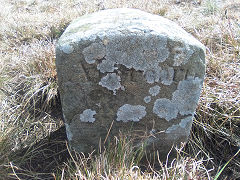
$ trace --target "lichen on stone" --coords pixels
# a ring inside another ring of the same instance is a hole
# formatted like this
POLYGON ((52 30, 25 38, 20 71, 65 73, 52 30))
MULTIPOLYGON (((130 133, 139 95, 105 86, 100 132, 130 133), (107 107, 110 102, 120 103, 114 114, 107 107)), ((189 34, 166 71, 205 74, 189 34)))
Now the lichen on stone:
POLYGON ((153 113, 155 113, 158 117, 166 119, 168 121, 169 121, 177 117, 178 112, 178 108, 177 108, 176 104, 172 103, 169 99, 163 98, 159 99, 158 99, 154 102, 153 113))
POLYGON ((100 82, 99 81, 99 85, 103 86, 101 87, 105 87, 109 90, 113 91, 114 95, 116 95, 116 90, 122 88, 123 90, 123 88, 120 83, 121 79, 120 76, 119 76, 115 73, 110 73, 108 74, 102 78, 100 82))
POLYGON ((193 116, 189 116, 181 120, 181 123, 180 121, 179 126, 182 128, 186 128, 184 129, 190 130, 192 123, 193 116))
POLYGON ((70 128, 68 124, 66 123, 65 122, 66 133, 68 140, 71 141, 73 137, 73 135, 71 131, 70 132, 70 128))
POLYGON ((181 134, 185 136, 189 136, 192 124, 192 116, 189 116, 185 118, 181 120, 182 121, 178 124, 175 124, 168 128, 165 132, 165 133, 170 134, 181 134))
POLYGON ((151 102, 151 96, 148 96, 144 97, 144 102, 147 103, 151 102))
POLYGON ((193 50, 188 46, 190 45, 184 44, 183 44, 179 46, 175 46, 172 51, 174 55, 174 62, 173 66, 179 66, 183 64, 186 64, 189 59, 193 53, 193 50))
POLYGON ((157 96, 159 93, 161 88, 159 87, 161 86, 156 85, 152 87, 149 89, 149 94, 152 96, 157 96))
POLYGON ((171 85, 173 81, 174 73, 174 69, 171 67, 168 66, 164 68, 163 69, 161 72, 161 83, 165 85, 171 85))
POLYGON ((126 104, 122 106, 118 109, 117 115, 117 119, 115 120, 120 121, 126 122, 130 121, 137 122, 141 120, 146 114, 146 107, 145 107, 141 105, 134 105, 126 104))
POLYGON ((104 58, 105 54, 106 54, 106 50, 104 45, 101 43, 92 43, 91 45, 83 49, 83 52, 82 52, 84 56, 86 62, 90 64, 94 64, 96 60, 98 60, 104 58))
POLYGON ((144 36, 140 36, 137 34, 131 33, 128 35, 121 35, 114 37, 107 43, 106 48, 106 60, 114 63, 111 64, 119 64, 123 65, 130 70, 132 68, 137 71, 143 71, 147 82, 150 83, 158 82, 160 78, 160 72, 161 68, 159 67, 159 63, 165 61, 169 55, 169 51, 167 47, 167 41, 166 37, 162 36, 160 37, 152 35, 151 34, 145 37, 144 36))
POLYGON ((155 82, 159 82, 161 74, 161 68, 159 67, 151 67, 153 68, 149 68, 144 71, 144 76, 147 82, 151 84, 153 84, 155 82))
POLYGON ((203 80, 197 77, 195 78, 187 79, 179 82, 177 89, 173 94, 172 97, 172 103, 176 104, 181 115, 186 115, 193 114, 196 108, 200 94, 202 83, 203 80))
POLYGON ((81 115, 80 113, 80 120, 83 122, 92 122, 92 124, 95 120, 96 119, 92 116, 96 115, 96 111, 94 111, 90 109, 86 109, 86 111, 85 109, 81 115))
POLYGON ((60 48, 64 53, 69 54, 73 52, 74 50, 74 48, 69 44, 63 44, 60 48))
POLYGON ((113 72, 116 68, 117 70, 117 67, 114 67, 115 63, 111 61, 105 60, 103 60, 99 65, 98 63, 97 69, 100 70, 101 73, 109 72, 113 72))
POLYGON ((166 128, 168 129, 164 132, 168 134, 170 133, 173 133, 175 131, 176 132, 180 127, 178 124, 177 125, 173 125, 168 128, 166 128))

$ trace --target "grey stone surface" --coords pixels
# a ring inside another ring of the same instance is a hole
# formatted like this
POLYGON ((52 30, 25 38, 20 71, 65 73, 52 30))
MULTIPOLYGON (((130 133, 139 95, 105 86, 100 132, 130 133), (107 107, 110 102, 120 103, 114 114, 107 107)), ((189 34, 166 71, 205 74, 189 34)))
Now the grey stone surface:
POLYGON ((136 146, 145 143, 147 148, 150 152, 154 149, 159 151, 162 157, 166 155, 173 145, 186 141, 191 129, 192 118, 198 102, 205 72, 205 49, 202 44, 176 24, 162 17, 134 9, 126 9, 122 8, 102 11, 80 17, 72 22, 59 39, 56 49, 56 60, 59 88, 68 139, 72 147, 78 151, 89 152, 95 148, 99 147, 99 142, 103 142, 109 134, 108 140, 117 135, 120 131, 135 137, 136 146))

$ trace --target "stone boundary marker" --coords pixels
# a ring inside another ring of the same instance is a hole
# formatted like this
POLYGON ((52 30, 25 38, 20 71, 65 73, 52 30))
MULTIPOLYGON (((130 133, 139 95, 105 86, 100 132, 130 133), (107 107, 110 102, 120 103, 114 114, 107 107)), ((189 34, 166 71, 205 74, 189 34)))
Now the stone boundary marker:
POLYGON ((144 143, 149 151, 158 150, 163 158, 169 151, 173 144, 179 144, 186 141, 191 129, 193 115, 198 102, 205 72, 205 49, 202 44, 176 24, 162 17, 134 9, 123 8, 106 10, 80 17, 71 23, 60 38, 56 48, 56 63, 59 87, 68 140, 73 148, 80 152, 90 152, 95 148, 99 147, 99 142, 104 142, 109 131, 108 140, 122 132, 127 134, 135 139, 135 146, 144 143))

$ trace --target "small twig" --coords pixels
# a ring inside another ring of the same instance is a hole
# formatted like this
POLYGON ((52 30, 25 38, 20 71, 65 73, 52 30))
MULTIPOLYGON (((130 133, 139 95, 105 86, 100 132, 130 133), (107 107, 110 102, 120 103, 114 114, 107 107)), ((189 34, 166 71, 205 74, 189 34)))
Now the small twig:
POLYGON ((10 164, 10 165, 12 169, 13 173, 16 177, 18 180, 21 180, 17 175, 14 169, 14 167, 11 161, 10 164))
POLYGON ((66 142, 66 146, 70 156, 72 159, 76 167, 78 168, 77 163, 73 157, 68 145, 67 140, 66 142))
POLYGON ((110 127, 108 130, 108 132, 104 141, 104 146, 107 140, 109 135, 112 128, 112 126, 114 122, 113 120, 110 127))

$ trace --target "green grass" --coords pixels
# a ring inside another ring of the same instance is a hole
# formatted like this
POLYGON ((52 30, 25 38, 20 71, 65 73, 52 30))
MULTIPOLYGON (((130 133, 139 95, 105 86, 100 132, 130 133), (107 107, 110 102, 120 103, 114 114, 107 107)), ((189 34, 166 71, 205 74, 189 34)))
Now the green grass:
POLYGON ((0 127, 0 179, 48 179, 175 179, 239 179, 240 159, 239 153, 240 143, 240 34, 239 18, 240 7, 236 0, 218 2, 213 0, 181 0, 177 2, 173 0, 165 1, 161 0, 107 1, 100 1, 54 0, 50 1, 30 0, 0 0, 0 60, 0 116, 1 120, 0 127), (196 111, 193 127, 188 143, 178 151, 176 159, 170 162, 162 162, 156 158, 154 162, 150 161, 150 157, 146 156, 142 148, 135 150, 130 139, 120 134, 114 141, 99 152, 94 152, 90 154, 79 154, 69 150, 63 125, 57 82, 55 63, 55 43, 70 22, 78 16, 104 9, 118 7, 132 7, 163 16, 174 21, 202 42, 207 47, 206 56, 207 68, 205 81, 198 107, 196 111))

